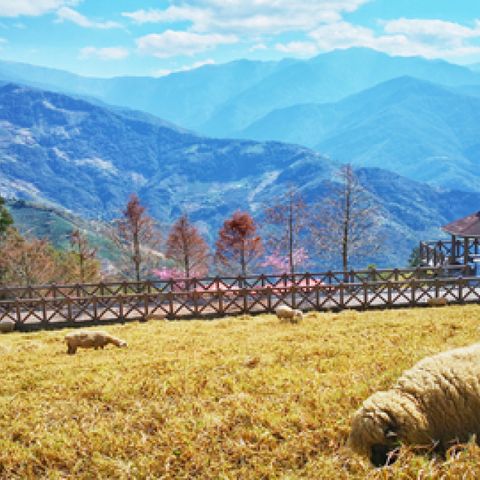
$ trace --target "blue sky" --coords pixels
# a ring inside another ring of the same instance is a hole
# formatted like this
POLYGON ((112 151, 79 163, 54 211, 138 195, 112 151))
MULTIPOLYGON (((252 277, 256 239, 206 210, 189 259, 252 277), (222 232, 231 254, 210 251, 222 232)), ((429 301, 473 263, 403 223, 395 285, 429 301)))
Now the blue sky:
POLYGON ((288 57, 309 57, 338 48, 359 46, 372 48, 394 55, 419 55, 429 58, 441 58, 458 63, 480 63, 480 0, 0 0, 0 58, 54 67, 92 76, 137 75, 161 75, 205 64, 221 63, 241 58, 272 60, 288 57))

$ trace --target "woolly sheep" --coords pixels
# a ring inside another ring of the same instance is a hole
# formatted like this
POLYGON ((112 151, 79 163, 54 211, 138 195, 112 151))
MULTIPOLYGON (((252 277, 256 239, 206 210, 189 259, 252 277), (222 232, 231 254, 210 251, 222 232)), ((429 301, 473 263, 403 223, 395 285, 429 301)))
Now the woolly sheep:
POLYGON ((354 415, 348 445, 353 450, 362 455, 369 457, 372 463, 377 467, 386 465, 395 461, 398 446, 402 443, 424 447, 429 447, 443 454, 455 442, 465 443, 475 433, 480 439, 480 342, 471 346, 448 351, 423 359, 412 368, 404 373, 390 390, 378 392, 369 397, 354 415))
POLYGON ((15 329, 15 323, 12 321, 3 321, 5 322, 0 322, 0 333, 10 333, 14 331, 15 329))
POLYGON ((282 321, 287 321, 291 323, 299 323, 303 318, 303 312, 300 310, 293 309, 285 305, 277 307, 275 311, 278 319, 282 321))
POLYGON ((447 306, 448 304, 448 300, 444 297, 437 297, 433 298, 429 298, 427 302, 428 305, 433 307, 434 306, 447 306))
POLYGON ((110 343, 115 345, 118 347, 127 347, 127 342, 115 337, 104 331, 78 331, 69 333, 64 337, 68 347, 67 354, 76 354, 76 349, 80 347, 87 348, 95 348, 96 351, 99 348, 103 348, 110 343))

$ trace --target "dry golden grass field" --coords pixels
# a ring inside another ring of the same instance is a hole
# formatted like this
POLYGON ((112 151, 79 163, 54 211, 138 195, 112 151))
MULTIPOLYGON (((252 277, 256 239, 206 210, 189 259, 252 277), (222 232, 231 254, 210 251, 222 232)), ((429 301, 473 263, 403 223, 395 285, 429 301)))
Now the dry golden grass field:
POLYGON ((212 321, 153 322, 105 327, 110 332, 128 341, 128 349, 82 350, 75 356, 67 355, 63 338, 67 330, 0 335, 0 478, 107 479, 381 479, 394 478, 447 479, 480 477, 480 449, 472 444, 447 456, 446 462, 415 455, 405 449, 399 461, 391 467, 377 470, 345 449, 351 413, 375 390, 388 388, 402 372, 424 356, 480 340, 480 306, 330 314, 310 313, 301 325, 279 324, 274 316, 228 318, 212 321))

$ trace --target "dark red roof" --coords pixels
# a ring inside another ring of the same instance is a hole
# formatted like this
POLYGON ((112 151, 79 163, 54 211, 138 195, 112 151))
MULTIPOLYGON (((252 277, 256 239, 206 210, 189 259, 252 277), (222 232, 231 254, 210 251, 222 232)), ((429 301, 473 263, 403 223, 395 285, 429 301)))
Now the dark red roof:
POLYGON ((447 225, 442 227, 442 229, 450 234, 462 237, 480 237, 480 210, 462 219, 457 220, 447 225))

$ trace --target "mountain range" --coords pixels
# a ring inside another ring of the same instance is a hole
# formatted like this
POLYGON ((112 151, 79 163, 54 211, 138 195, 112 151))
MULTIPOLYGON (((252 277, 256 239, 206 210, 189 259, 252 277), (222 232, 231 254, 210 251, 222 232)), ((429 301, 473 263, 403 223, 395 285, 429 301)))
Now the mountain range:
POLYGON ((386 168, 417 181, 426 182, 438 187, 480 191, 479 169, 477 165, 479 124, 480 72, 475 71, 475 66, 466 67, 417 57, 393 57, 369 49, 355 48, 335 51, 305 60, 286 59, 278 62, 238 61, 220 65, 209 65, 159 78, 143 77, 89 78, 58 70, 11 62, 0 62, 0 82, 13 82, 59 92, 124 115, 171 127, 180 131, 195 131, 202 135, 294 143, 308 147, 339 162, 350 162, 357 166, 369 166, 386 168))
POLYGON ((447 86, 480 85, 480 73, 469 68, 438 60, 428 60, 418 57, 393 57, 367 48, 352 48, 323 54, 307 60, 286 59, 278 62, 263 62, 242 60, 220 65, 207 65, 190 71, 174 73, 164 77, 116 77, 107 79, 83 77, 66 72, 24 64, 0 61, 0 80, 24 84, 101 100, 109 104, 123 106, 147 112, 166 120, 203 134, 222 137, 232 136, 274 110, 300 104, 334 102, 388 80, 403 76, 410 76, 447 86))
POLYGON ((444 187, 480 191, 480 96, 475 96, 475 89, 480 95, 480 87, 462 88, 445 87, 411 77, 401 77, 383 83, 334 103, 316 104, 310 103, 273 111, 241 132, 238 136, 260 140, 275 140, 296 143, 313 148, 339 161, 360 166, 382 167, 417 180, 444 187))
MULTIPOLYGON (((331 187, 339 167, 338 163, 306 147, 278 142, 262 142, 247 140, 214 139, 201 136, 145 114, 107 106, 62 94, 15 84, 0 86, 0 193, 9 197, 32 201, 57 208, 64 208, 87 219, 109 219, 118 215, 131 192, 136 191, 151 213, 163 226, 167 226, 183 212, 187 211, 212 243, 223 220, 237 209, 249 209, 261 220, 262 207, 273 202, 292 185, 297 185, 309 203, 321 202, 331 187)), ((378 168, 359 168, 357 174, 377 207, 383 230, 388 239, 381 254, 371 259, 384 266, 402 265, 418 239, 437 235, 439 225, 471 212, 473 204, 480 205, 480 193, 439 189, 378 168)))

